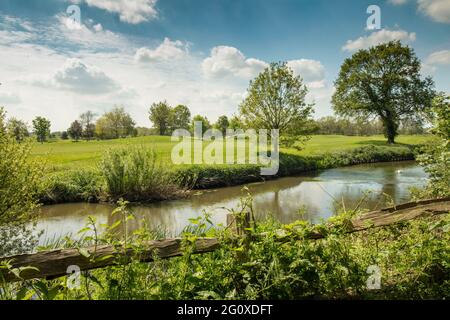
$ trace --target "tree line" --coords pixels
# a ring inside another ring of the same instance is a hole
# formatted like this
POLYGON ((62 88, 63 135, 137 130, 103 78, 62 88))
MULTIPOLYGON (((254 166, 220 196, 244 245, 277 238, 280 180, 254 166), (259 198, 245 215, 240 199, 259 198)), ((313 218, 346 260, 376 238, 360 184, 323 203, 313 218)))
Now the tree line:
MULTIPOLYGON (((363 135, 384 133, 389 143, 394 143, 398 133, 424 133, 423 123, 432 116, 431 103, 437 95, 432 78, 422 78, 420 72, 421 64, 413 49, 408 46, 404 46, 397 40, 377 46, 360 50, 352 56, 344 61, 335 84, 336 89, 331 101, 333 109, 339 118, 327 117, 313 121, 314 104, 307 104, 306 99, 308 89, 302 78, 294 73, 285 62, 272 63, 254 79, 250 82, 245 99, 239 105, 238 114, 230 119, 226 116, 219 117, 216 123, 211 123, 205 116, 199 115, 192 116, 188 107, 183 105, 171 106, 165 100, 152 104, 148 113, 149 119, 153 124, 153 129, 143 128, 136 128, 135 123, 123 107, 116 107, 104 114, 94 122, 95 114, 86 112, 73 122, 67 132, 61 133, 61 138, 84 139, 114 139, 147 134, 169 135, 176 129, 193 130, 194 122, 201 121, 204 131, 214 127, 224 133, 229 128, 279 130, 282 144, 289 146, 295 146, 304 142, 309 134, 315 133, 322 134, 363 135)), ((34 133, 39 142, 44 142, 50 133, 50 120, 38 116, 33 122, 34 133)), ((23 122, 13 119, 9 124, 18 140, 22 139, 28 134, 23 122)))

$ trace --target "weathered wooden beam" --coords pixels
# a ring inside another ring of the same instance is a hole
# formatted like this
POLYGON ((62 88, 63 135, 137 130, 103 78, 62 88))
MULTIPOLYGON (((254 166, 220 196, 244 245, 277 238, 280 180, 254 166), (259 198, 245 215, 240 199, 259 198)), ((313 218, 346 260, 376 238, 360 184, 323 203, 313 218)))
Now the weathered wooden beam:
MULTIPOLYGON (((5 261, 11 261, 12 267, 16 269, 28 267, 33 267, 38 270, 27 269, 20 273, 22 280, 38 278, 53 278, 65 275, 69 266, 77 266, 83 271, 106 267, 117 264, 119 256, 122 263, 126 263, 128 258, 136 257, 136 252, 131 249, 126 250, 120 247, 115 247, 107 245, 101 245, 80 249, 63 249, 47 251, 31 254, 27 254, 4 258, 0 258, 0 262, 5 261)), ((385 226, 422 217, 450 213, 450 198, 443 199, 419 201, 368 213, 361 217, 352 221, 347 232, 351 233, 366 230, 372 228, 385 226)), ((152 262, 155 257, 166 259, 183 255, 182 238, 149 241, 139 252, 138 259, 143 262, 152 262)), ((220 247, 219 240, 214 238, 200 238, 196 240, 193 253, 200 254, 214 251, 220 247)), ((0 269, 0 281, 12 282, 20 280, 12 273, 4 269, 0 269)), ((308 239, 320 239, 327 236, 323 234, 314 233, 307 236, 308 239)), ((285 231, 280 229, 279 236, 280 241, 286 240, 289 234, 285 231)))
MULTIPOLYGON (((67 275, 68 266, 76 266, 82 271, 100 268, 117 264, 119 256, 125 264, 128 258, 136 257, 143 262, 152 262, 156 256, 161 259, 166 259, 182 255, 182 239, 178 238, 161 240, 150 241, 137 253, 132 249, 125 250, 120 247, 115 247, 108 245, 93 246, 81 249, 63 249, 39 252, 32 254, 25 254, 7 258, 2 258, 0 261, 11 261, 13 268, 21 268, 32 267, 38 269, 26 269, 20 273, 21 279, 17 278, 14 274, 0 269, 0 280, 8 282, 38 278, 54 278, 67 275)), ((194 253, 204 253, 216 250, 219 246, 219 241, 214 238, 198 238, 195 243, 194 253)))

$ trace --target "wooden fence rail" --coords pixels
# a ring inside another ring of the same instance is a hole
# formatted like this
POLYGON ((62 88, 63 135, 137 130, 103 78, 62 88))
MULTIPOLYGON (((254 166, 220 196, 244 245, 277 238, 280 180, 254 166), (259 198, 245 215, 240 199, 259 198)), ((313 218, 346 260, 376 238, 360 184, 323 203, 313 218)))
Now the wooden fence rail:
MULTIPOLYGON (((0 280, 9 282, 39 278, 54 278, 67 275, 68 266, 77 266, 83 271, 106 267, 117 264, 118 257, 127 257, 136 256, 136 252, 131 249, 126 249, 105 245, 87 247, 82 250, 78 249, 62 249, 0 258, 0 263, 8 261, 16 271, 25 268, 20 274, 21 280, 12 272, 6 269, 0 269, 0 280), (86 256, 85 252, 89 252, 89 257, 86 256), (32 267, 36 269, 29 269, 25 267, 32 267)), ((389 225, 422 217, 450 213, 450 198, 445 199, 427 200, 409 203, 368 213, 358 219, 354 219, 348 229, 348 233, 356 232, 389 225)), ((149 241, 143 250, 139 250, 138 259, 143 262, 152 262, 155 256, 161 259, 166 259, 183 255, 181 238, 149 241)), ((214 238, 198 238, 195 243, 194 253, 198 254, 216 251, 220 246, 219 240, 214 238)), ((327 235, 316 233, 307 237, 311 239, 318 239, 323 238, 327 235)), ((286 240, 287 234, 281 229, 279 235, 280 241, 286 240)))

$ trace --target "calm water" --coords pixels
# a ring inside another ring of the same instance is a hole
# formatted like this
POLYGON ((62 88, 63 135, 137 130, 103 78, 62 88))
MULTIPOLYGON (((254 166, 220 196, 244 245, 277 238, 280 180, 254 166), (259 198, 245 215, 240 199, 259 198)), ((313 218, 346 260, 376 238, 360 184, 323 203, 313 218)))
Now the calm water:
MULTIPOLYGON (((261 183, 248 184, 249 189, 254 198, 254 206, 257 220, 272 215, 283 223, 287 223, 300 219, 316 222, 329 217, 336 211, 336 207, 344 203, 347 208, 354 208, 366 192, 368 193, 367 200, 363 203, 362 208, 375 209, 384 206, 388 197, 397 204, 410 201, 409 188, 413 186, 423 186, 428 176, 415 162, 397 162, 395 163, 381 163, 326 170, 316 174, 287 178, 261 183), (307 212, 299 215, 299 211, 307 212)), ((227 208, 236 208, 242 195, 242 186, 207 191, 199 192, 187 199, 133 207, 137 219, 130 222, 129 228, 134 229, 142 226, 144 220, 152 229, 163 229, 170 235, 178 235, 189 223, 189 219, 198 217, 205 211, 213 213, 212 220, 215 224, 226 223, 227 208)), ((117 218, 110 218, 113 206, 105 204, 62 204, 42 207, 38 228, 45 231, 40 242, 75 233, 85 226, 88 215, 95 216, 99 224, 113 224, 117 218)))

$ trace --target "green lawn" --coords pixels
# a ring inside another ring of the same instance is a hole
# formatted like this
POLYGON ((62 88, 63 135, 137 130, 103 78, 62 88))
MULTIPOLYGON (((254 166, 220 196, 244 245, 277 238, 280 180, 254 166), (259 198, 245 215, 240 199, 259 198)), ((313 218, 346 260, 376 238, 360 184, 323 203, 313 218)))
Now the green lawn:
MULTIPOLYGON (((58 171, 77 168, 88 167, 94 167, 104 151, 114 147, 130 145, 142 145, 154 148, 160 155, 162 160, 170 163, 170 157, 172 148, 176 143, 170 141, 170 137, 152 136, 147 137, 142 137, 102 141, 92 141, 88 142, 84 141, 77 142, 67 141, 60 141, 41 144, 36 143, 33 147, 32 155, 45 160, 52 171, 58 171)), ((331 135, 325 136, 313 136, 311 140, 306 144, 305 149, 300 152, 293 150, 282 150, 286 152, 307 155, 318 154, 355 148, 367 145, 387 146, 386 139, 382 136, 355 137, 331 135)), ((398 136, 396 145, 390 146, 392 148, 400 147, 404 144, 420 144, 425 142, 430 139, 430 136, 398 136)))

